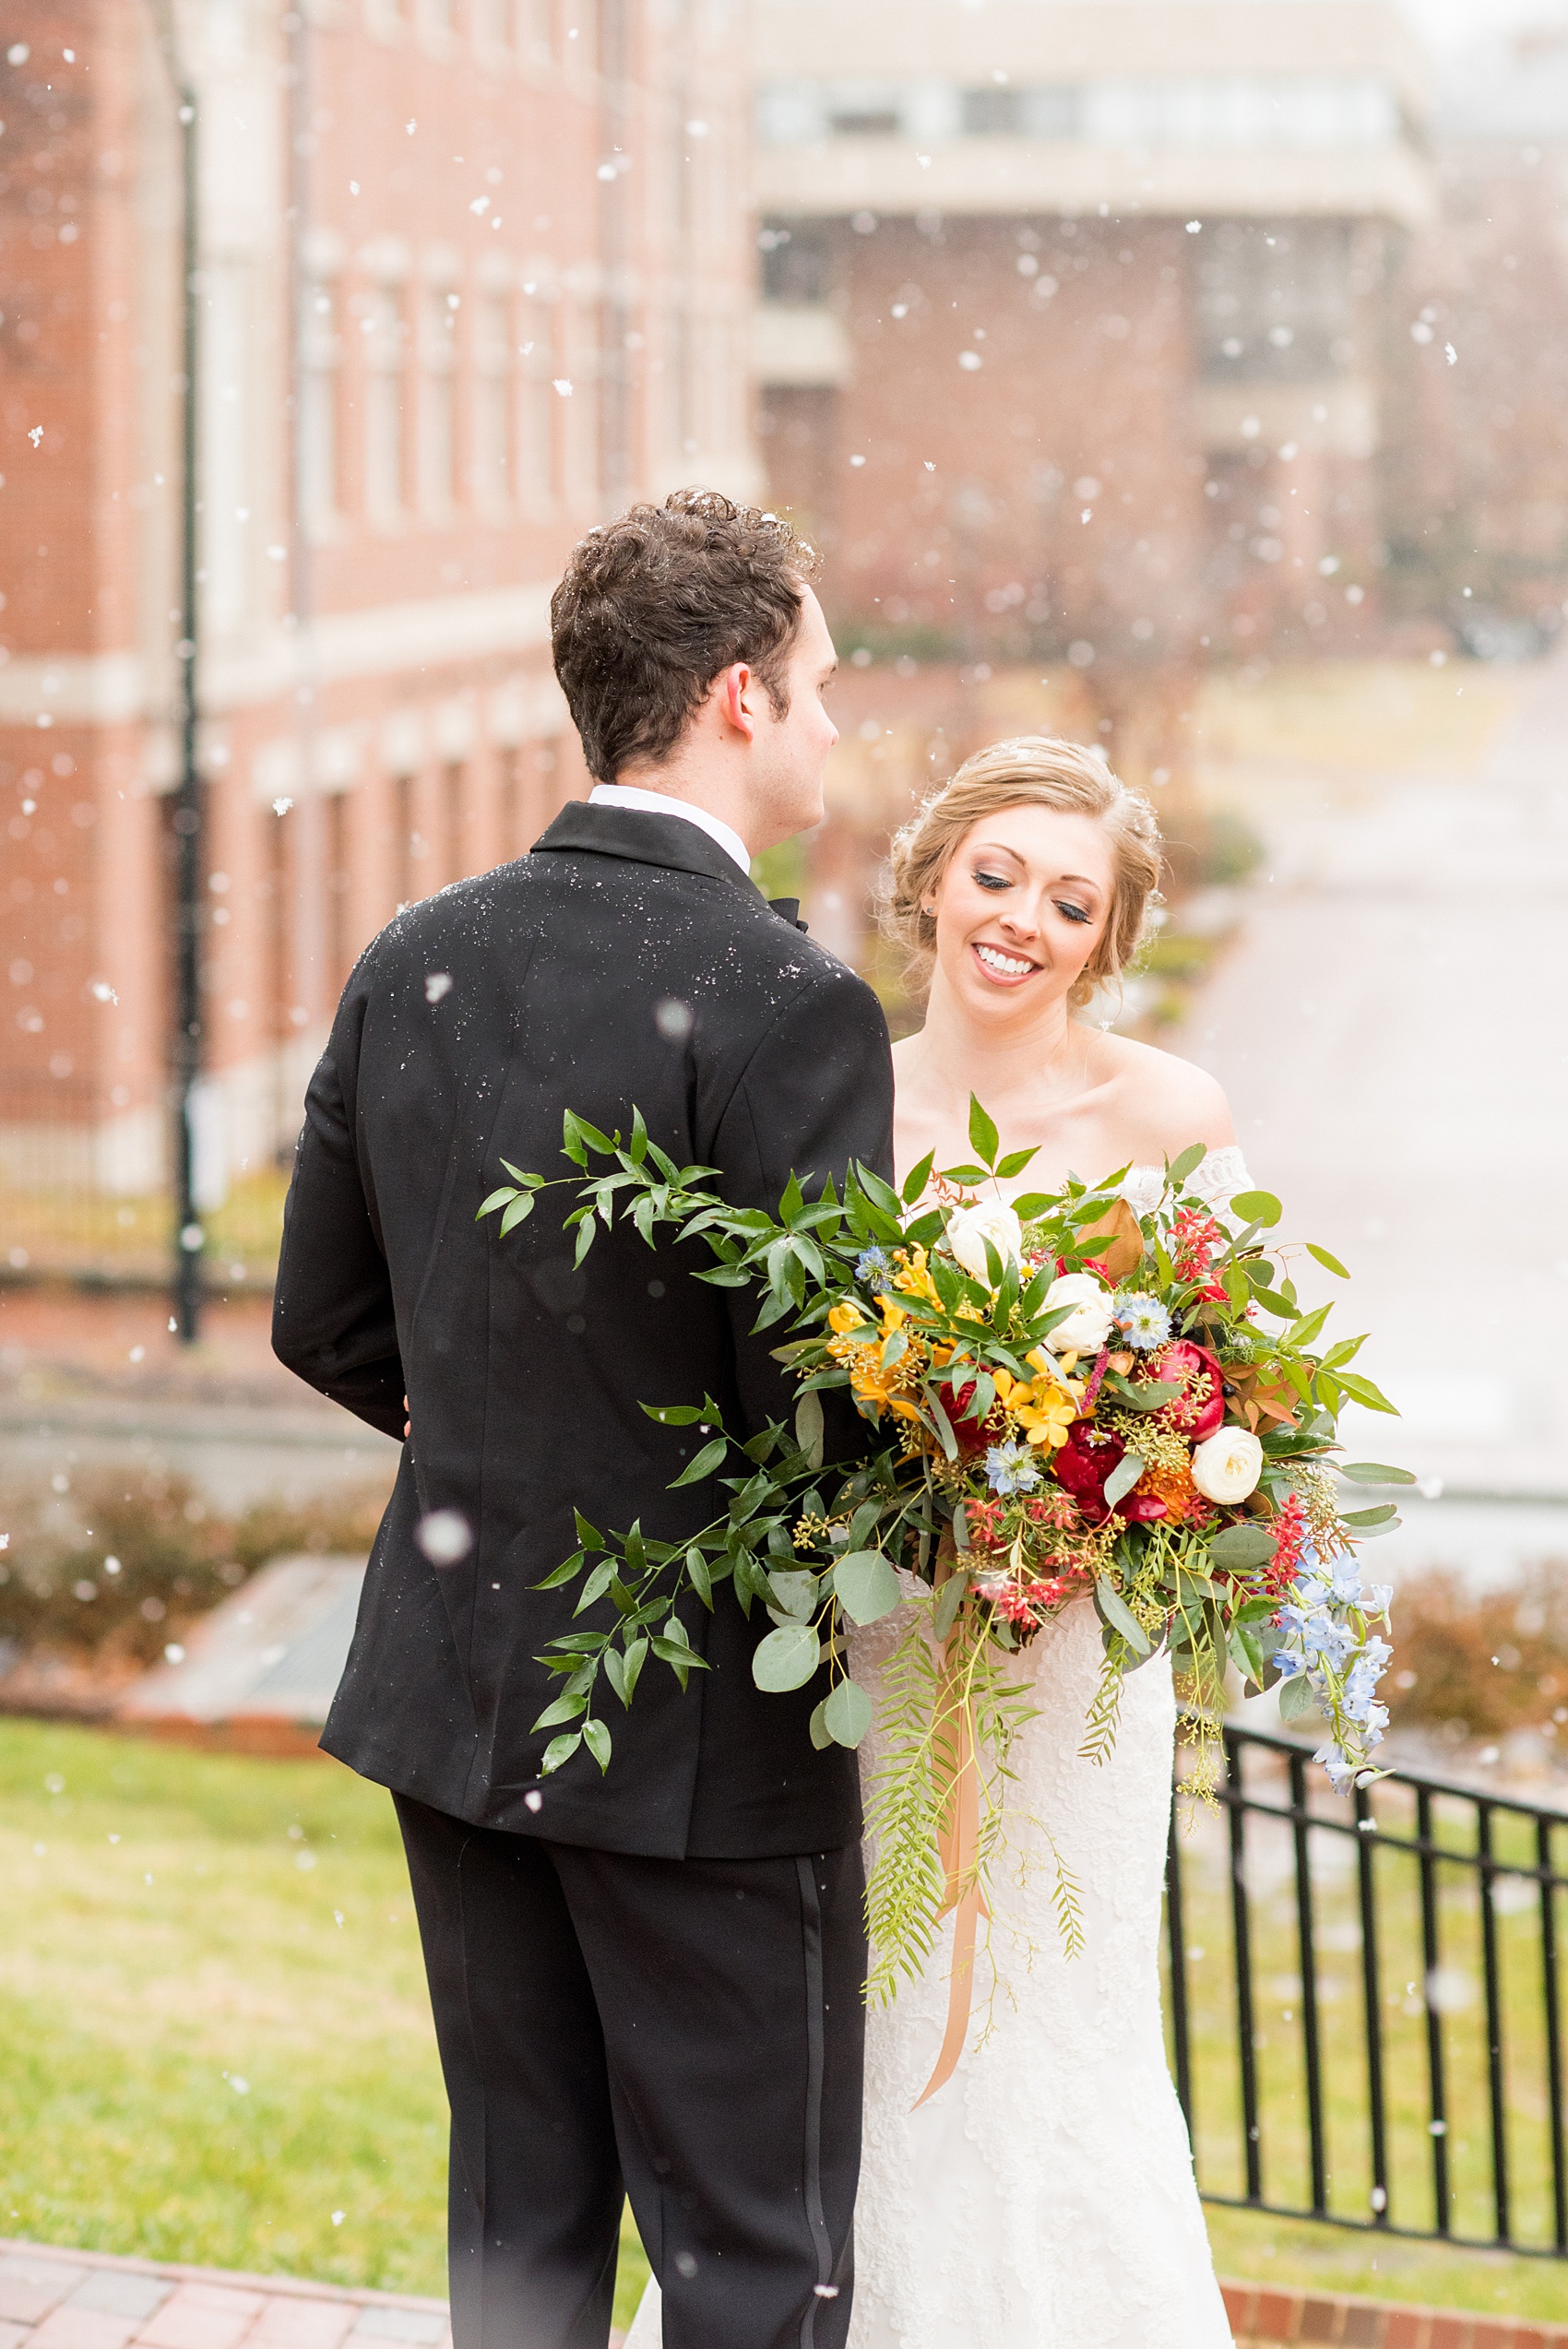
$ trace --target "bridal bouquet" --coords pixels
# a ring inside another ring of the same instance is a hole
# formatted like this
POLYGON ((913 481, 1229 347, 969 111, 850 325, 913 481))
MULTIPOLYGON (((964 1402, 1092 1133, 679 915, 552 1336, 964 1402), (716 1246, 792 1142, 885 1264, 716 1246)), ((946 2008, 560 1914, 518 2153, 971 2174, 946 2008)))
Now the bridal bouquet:
MULTIPOLYGON (((573 1225, 580 1263, 600 1228, 627 1215, 650 1247, 659 1226, 707 1248, 705 1281, 757 1294, 756 1328, 779 1327, 778 1356, 800 1382, 794 1418, 742 1441, 709 1397, 642 1407, 706 1439, 675 1483, 719 1478, 727 1504, 695 1539, 677 1545, 577 1522, 580 1545, 542 1587, 583 1581, 576 1611, 594 1621, 554 1641, 544 1659, 563 1683, 539 1726, 556 1726, 547 1772, 584 1747, 607 1767, 612 1745, 600 1690, 626 1706, 650 1654, 681 1678, 701 1667, 671 1602, 730 1579, 741 1606, 770 1618, 752 1667, 764 1690, 802 1687, 826 1664, 828 1690, 812 1717, 813 1739, 857 1746, 873 1726, 873 1704, 851 1671, 849 1631, 907 1608, 887 1659, 869 1822, 877 1848, 867 1901, 879 1994, 923 1965, 949 1907, 970 1948, 1004 1833, 1009 1748, 1033 1709, 1011 1662, 1060 1608, 1086 1596, 1099 1615, 1104 1660, 1082 1748, 1090 1762, 1110 1753, 1125 1677, 1169 1648, 1188 1726, 1209 1767, 1229 1666, 1251 1690, 1277 1686, 1286 1722, 1318 1711, 1329 1730, 1317 1756, 1338 1791, 1366 1780, 1388 1715, 1374 1690, 1392 1651, 1372 1627, 1386 1619, 1389 1590, 1361 1584, 1357 1548, 1396 1522, 1392 1503, 1343 1509, 1339 1485, 1409 1483, 1407 1471, 1336 1461, 1336 1418, 1345 1402, 1393 1408, 1352 1363, 1361 1339, 1322 1343, 1330 1307, 1302 1311, 1276 1229, 1281 1204, 1261 1190, 1236 1195, 1223 1223, 1187 1184, 1206 1153, 1197 1145, 1170 1163, 1160 1200, 1140 1218, 1111 1180, 1002 1201, 1035 1153, 1001 1154, 992 1121, 971 1102, 971 1162, 936 1172, 929 1156, 897 1192, 864 1168, 809 1204, 793 1180, 775 1216, 726 1204, 701 1167, 678 1168, 636 1120, 626 1142, 567 1114, 564 1153, 582 1172, 573 1225), (856 1456, 824 1464, 822 1391, 847 1387, 866 1431, 856 1456)), ((505 1232, 531 1211, 545 1178, 507 1166, 512 1180, 482 1203, 505 1232)), ((1070 1949, 1078 1938, 1073 1880, 1058 1863, 1056 1907, 1070 1949)))

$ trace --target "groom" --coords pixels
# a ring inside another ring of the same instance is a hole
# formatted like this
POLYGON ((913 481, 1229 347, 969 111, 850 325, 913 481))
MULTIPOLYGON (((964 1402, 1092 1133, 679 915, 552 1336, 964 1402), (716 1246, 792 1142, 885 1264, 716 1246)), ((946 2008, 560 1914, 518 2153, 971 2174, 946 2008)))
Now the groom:
POLYGON ((749 858, 821 820, 834 647, 808 578, 815 558, 778 520, 691 491, 597 529, 576 549, 552 604, 555 666, 598 788, 558 817, 527 857, 403 911, 360 959, 310 1089, 288 1206, 275 1309, 274 1348, 300 1376, 391 1435, 413 1430, 372 1556, 353 1644, 322 1744, 394 1794, 410 1869, 452 2117, 449 2255, 457 2349, 605 2349, 624 2191, 662 2286, 665 2349, 839 2349, 848 2331, 860 2121, 863 1948, 856 1759, 808 1738, 818 1690, 761 1694, 749 1665, 766 1617, 743 1618, 729 1586, 679 1611, 707 1668, 684 1691, 655 1663, 614 1730, 608 1774, 584 1750, 541 1779, 552 1682, 537 1658, 572 1623, 576 1591, 538 1585, 578 1543, 574 1515, 678 1541, 725 1509, 718 1483, 668 1490, 698 1435, 655 1423, 638 1406, 715 1398, 735 1433, 787 1415, 788 1390, 744 1300, 693 1278, 701 1260, 616 1228, 574 1269, 568 1184, 504 1241, 475 1212, 506 1160, 555 1175, 565 1109, 627 1132, 636 1105, 677 1162, 714 1165, 731 1201, 774 1209, 792 1170, 808 1189, 858 1158, 890 1175, 892 1082, 886 1027, 871 991, 756 891, 749 858))

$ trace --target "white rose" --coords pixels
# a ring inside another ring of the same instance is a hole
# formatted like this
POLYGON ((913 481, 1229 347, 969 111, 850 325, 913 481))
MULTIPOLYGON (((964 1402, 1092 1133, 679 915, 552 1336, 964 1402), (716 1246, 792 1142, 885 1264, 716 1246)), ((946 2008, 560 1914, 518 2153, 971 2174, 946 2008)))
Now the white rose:
POLYGON ((1194 1447, 1192 1458, 1192 1475, 1197 1489, 1214 1502, 1235 1505, 1248 1498, 1258 1485, 1265 1454, 1257 1436, 1239 1427, 1224 1427, 1194 1447))
POLYGON ((1096 1351, 1107 1342, 1113 1326, 1113 1296, 1095 1275, 1087 1272, 1061 1275, 1053 1282, 1045 1298, 1043 1310, 1050 1313, 1072 1305, 1077 1309, 1047 1335, 1044 1344, 1054 1353, 1096 1351))
POLYGON ((990 1276, 986 1255, 988 1240, 1004 1263, 1020 1259, 1023 1235, 1020 1220, 1014 1209, 1000 1201, 987 1201, 955 1211, 947 1224, 946 1240, 952 1256, 964 1270, 980 1283, 989 1283, 990 1276))

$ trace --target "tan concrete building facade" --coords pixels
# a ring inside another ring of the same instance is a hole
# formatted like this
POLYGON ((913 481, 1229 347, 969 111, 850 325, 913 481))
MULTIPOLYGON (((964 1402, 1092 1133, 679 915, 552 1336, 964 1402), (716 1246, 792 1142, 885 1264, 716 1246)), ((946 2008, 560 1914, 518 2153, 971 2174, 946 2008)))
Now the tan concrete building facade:
POLYGON ((175 650, 185 625, 178 590, 180 334, 178 129, 159 28, 171 30, 199 108, 199 684, 201 708, 203 1078, 196 1108, 197 1191, 210 1202, 292 1138, 304 1081, 352 956, 399 905, 524 849, 582 773, 548 659, 548 595, 575 539, 633 497, 697 480, 747 493, 759 487, 748 413, 754 238, 748 217, 745 62, 733 0, 308 0, 302 16, 244 0, 206 0, 163 18, 149 0, 33 0, 6 64, 0 207, 0 897, 6 971, 0 1042, 0 1178, 140 1194, 166 1180, 175 650))

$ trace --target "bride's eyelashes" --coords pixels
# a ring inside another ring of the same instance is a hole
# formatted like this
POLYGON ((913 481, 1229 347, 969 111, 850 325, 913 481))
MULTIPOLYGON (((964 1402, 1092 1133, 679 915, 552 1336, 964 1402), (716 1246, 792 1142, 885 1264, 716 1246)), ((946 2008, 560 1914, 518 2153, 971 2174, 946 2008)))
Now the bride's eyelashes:
MULTIPOLYGON (((971 875, 979 887, 993 893, 1004 890, 1014 885, 1009 876, 976 869, 971 875)), ((1056 900, 1054 908, 1066 919, 1076 924, 1087 924, 1092 922, 1093 917, 1087 910, 1069 901, 1056 900)))

